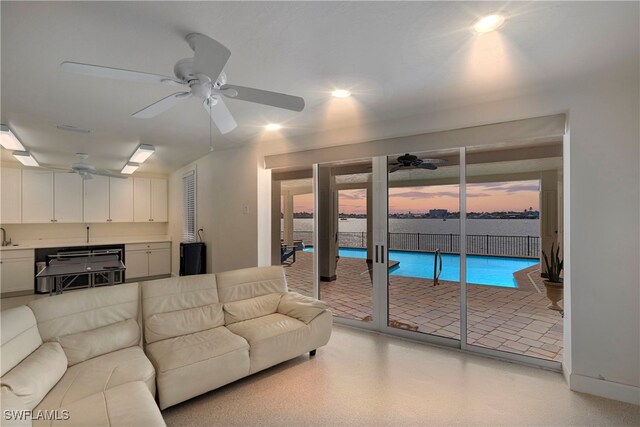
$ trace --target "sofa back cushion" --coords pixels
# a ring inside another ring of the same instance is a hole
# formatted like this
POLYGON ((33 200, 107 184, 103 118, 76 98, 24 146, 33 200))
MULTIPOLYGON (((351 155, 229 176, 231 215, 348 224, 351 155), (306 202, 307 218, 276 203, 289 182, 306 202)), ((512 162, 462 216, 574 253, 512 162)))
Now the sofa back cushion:
POLYGON ((35 300, 29 303, 36 317, 40 334, 44 341, 59 341, 68 356, 70 365, 107 353, 139 344, 140 338, 140 330, 137 323, 139 300, 139 287, 137 283, 82 290, 35 300), (79 343, 86 343, 89 349, 78 350, 79 343))
POLYGON ((189 334, 224 325, 224 317, 222 305, 219 301, 215 275, 211 274, 200 275, 185 276, 142 282, 142 307, 144 322, 144 332, 145 342, 149 344, 161 340, 189 334))
POLYGON ((14 308, 0 311, 0 344, 1 348, 0 367, 0 376, 2 376, 14 367, 41 345, 42 341, 33 312, 26 305, 14 308))
POLYGON ((216 274, 219 298, 222 303, 227 303, 240 300, 244 300, 274 293, 283 294, 288 290, 285 276, 283 268, 279 266, 270 266, 268 267, 256 267, 230 271, 216 274))
POLYGON ((63 376, 67 368, 67 359, 63 350, 60 344, 56 342, 48 342, 43 344, 7 373, 1 379, 1 386, 9 388, 25 405, 29 409, 34 409, 63 376))
POLYGON ((226 303, 224 304, 225 318, 225 324, 230 324, 259 317, 265 316, 276 312, 282 295, 281 293, 272 293, 252 298, 226 303))

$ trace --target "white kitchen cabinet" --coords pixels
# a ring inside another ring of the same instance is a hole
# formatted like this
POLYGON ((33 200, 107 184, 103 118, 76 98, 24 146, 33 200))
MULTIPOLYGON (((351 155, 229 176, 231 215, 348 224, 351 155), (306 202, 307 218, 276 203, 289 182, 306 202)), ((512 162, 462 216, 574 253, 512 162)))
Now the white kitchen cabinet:
POLYGON ((0 204, 1 209, 0 214, 0 223, 5 224, 10 224, 21 223, 22 219, 22 169, 2 167, 0 170, 0 195, 1 199, 0 204))
POLYGON ((2 250, 0 253, 0 293, 18 292, 34 291, 35 264, 34 257, 34 250, 2 250))
POLYGON ((151 219, 155 222, 168 222, 168 202, 167 179, 155 179, 151 179, 151 219))
POLYGON ((143 178, 133 177, 134 187, 134 222, 147 222, 151 220, 151 178, 143 178))
POLYGON ((159 242, 157 243, 149 243, 129 244, 125 245, 125 252, 126 280, 131 281, 136 279, 163 276, 167 276, 171 274, 171 267, 170 242, 159 242))
POLYGON ((61 223, 79 223, 83 222, 83 180, 81 176, 75 173, 56 173, 54 175, 54 222, 61 223))
POLYGON ((99 176, 94 176, 93 179, 84 180, 84 197, 83 201, 84 223, 92 223, 109 222, 109 198, 110 194, 109 189, 109 177, 99 176))
POLYGON ((109 178, 110 182, 109 198, 110 212, 109 222, 134 222, 134 193, 133 180, 131 179, 109 178))
POLYGON ((28 170, 26 169, 22 171, 22 223, 44 223, 55 222, 54 213, 54 179, 53 172, 49 171, 35 170, 28 170))
POLYGON ((167 205, 167 180, 154 178, 140 178, 136 177, 134 180, 134 222, 168 222, 167 205))

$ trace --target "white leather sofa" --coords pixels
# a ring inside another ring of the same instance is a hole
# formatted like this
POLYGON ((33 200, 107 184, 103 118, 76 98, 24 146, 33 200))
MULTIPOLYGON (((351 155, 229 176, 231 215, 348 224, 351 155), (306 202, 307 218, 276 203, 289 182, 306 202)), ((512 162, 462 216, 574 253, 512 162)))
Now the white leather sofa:
POLYGON ((332 315, 326 303, 288 291, 284 270, 280 267, 257 267, 214 274, 169 278, 141 283, 145 349, 156 370, 160 408, 163 409, 224 385, 246 376, 308 352, 315 354, 315 350, 329 342, 332 325, 332 315))
POLYGON ((214 274, 181 277, 70 292, 66 294, 34 300, 26 306, 0 311, 1 328, 0 343, 2 425, 31 425, 29 411, 35 425, 92 426, 163 426, 164 422, 154 399, 157 384, 160 405, 163 409, 284 361, 315 350, 329 342, 333 319, 326 303, 288 291, 283 269, 279 267, 259 267, 214 274))
POLYGON ((141 348, 141 329, 139 323, 139 284, 128 284, 113 287, 85 290, 32 301, 29 305, 1 311, 1 373, 2 425, 31 425, 31 417, 33 425, 99 426, 161 426, 165 425, 154 399, 155 389, 155 370, 141 348))

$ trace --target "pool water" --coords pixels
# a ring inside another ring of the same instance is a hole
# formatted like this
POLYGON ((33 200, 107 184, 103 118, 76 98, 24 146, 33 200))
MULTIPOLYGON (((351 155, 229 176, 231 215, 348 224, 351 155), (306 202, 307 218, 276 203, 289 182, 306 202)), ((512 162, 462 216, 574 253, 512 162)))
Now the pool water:
MULTIPOLYGON (((467 283, 504 287, 517 288, 513 273, 540 263, 538 259, 489 256, 467 255, 467 283)), ((433 279, 433 273, 434 253, 422 252, 396 251, 391 250, 388 259, 400 262, 399 266, 390 270, 390 276, 400 276, 433 279)), ((460 278, 460 256, 455 254, 442 254, 443 265, 440 280, 459 282, 460 278)), ((358 248, 339 248, 339 256, 347 258, 366 258, 366 250, 358 248)), ((303 249, 308 252, 313 252, 312 246, 303 249)))

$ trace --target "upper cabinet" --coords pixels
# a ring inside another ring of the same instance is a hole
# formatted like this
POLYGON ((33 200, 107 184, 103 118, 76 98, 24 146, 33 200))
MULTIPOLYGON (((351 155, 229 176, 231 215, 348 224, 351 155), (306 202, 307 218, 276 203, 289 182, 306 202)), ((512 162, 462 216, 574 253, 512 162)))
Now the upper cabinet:
POLYGON ((134 190, 134 222, 168 222, 167 205, 167 180, 154 178, 140 178, 136 177, 133 184, 134 190))
POLYGON ((63 223, 79 223, 83 222, 83 180, 81 176, 75 173, 56 172, 54 175, 54 222, 63 223))
POLYGON ((22 223, 22 197, 21 184, 22 178, 21 169, 6 168, 4 167, 0 169, 0 199, 0 223, 7 224, 22 223))
POLYGON ((113 222, 168 222, 168 209, 167 180, 156 178, 132 178, 124 179, 94 175, 91 179, 84 180, 79 174, 47 171, 40 169, 1 168, 0 172, 1 199, 0 224, 23 223, 90 223, 113 222))
POLYGON ((109 222, 134 222, 134 192, 133 179, 123 179, 110 177, 109 204, 110 218, 109 222))
POLYGON ((49 171, 26 169, 22 171, 22 223, 42 223, 55 222, 54 213, 54 177, 53 172, 49 171))
POLYGON ((109 177, 101 176, 94 176, 93 179, 84 180, 84 222, 91 223, 110 222, 109 209, 109 199, 110 195, 109 186, 109 177))

